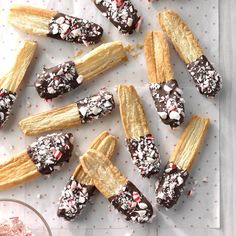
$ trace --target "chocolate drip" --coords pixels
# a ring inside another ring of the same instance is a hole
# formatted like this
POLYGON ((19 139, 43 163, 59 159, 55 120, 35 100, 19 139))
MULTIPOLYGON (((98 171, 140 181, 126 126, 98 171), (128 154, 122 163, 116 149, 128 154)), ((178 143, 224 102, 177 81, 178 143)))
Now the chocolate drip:
POLYGON ((137 188, 134 184, 129 181, 128 181, 126 185, 122 187, 122 188, 118 194, 113 196, 108 199, 114 207, 115 208, 126 217, 126 220, 134 222, 142 223, 146 223, 149 221, 153 214, 153 210, 152 206, 148 200, 146 198, 137 188))
POLYGON ((184 189, 185 182, 189 175, 188 172, 181 169, 172 162, 168 162, 166 166, 161 178, 159 185, 157 186, 156 193, 156 199, 158 204, 167 208, 170 208, 174 206, 177 202, 180 196, 184 189))
POLYGON ((96 6, 102 13, 106 18, 108 18, 113 25, 118 28, 119 31, 124 34, 132 34, 134 30, 138 31, 139 28, 141 23, 141 18, 138 14, 137 10, 134 7, 130 0, 93 0, 96 6))
POLYGON ((57 13, 50 21, 49 26, 49 32, 47 36, 58 39, 67 41, 72 42, 88 45, 95 44, 99 42, 103 34, 103 30, 102 27, 94 23, 84 19, 78 18, 61 13, 57 13))
POLYGON ((215 71, 214 67, 212 65, 204 55, 203 55, 191 63, 187 65, 187 68, 193 80, 194 81, 199 92, 207 97, 215 97, 222 87, 222 79, 219 73, 215 71))
POLYGON ((73 135, 70 133, 61 134, 53 133, 55 134, 50 134, 46 136, 38 138, 38 140, 30 145, 27 150, 28 154, 36 166, 38 170, 41 174, 46 175, 51 174, 54 170, 58 169, 62 166, 64 162, 68 162, 72 154, 73 149, 73 145, 72 143, 73 139, 73 135))
POLYGON ((16 93, 12 93, 12 92, 7 90, 3 88, 0 88, 0 128, 3 127, 4 124, 7 120, 9 118, 10 112, 14 103, 16 99, 16 93))
POLYGON ((37 79, 35 82, 35 87, 40 97, 46 99, 51 99, 55 98, 72 90, 76 88, 81 84, 83 80, 83 76, 82 75, 78 75, 75 65, 73 61, 69 61, 64 63, 48 69, 44 68, 43 72, 37 75, 37 79))
POLYGON ((104 90, 100 90, 98 94, 91 96, 87 97, 76 102, 78 106, 79 114, 81 119, 81 123, 88 123, 103 116, 105 116, 111 113, 111 111, 115 108, 115 104, 114 99, 112 94, 104 90))
POLYGON ((79 183, 73 176, 71 178, 62 192, 61 196, 59 200, 59 204, 57 214, 59 217, 63 217, 66 220, 71 221, 73 220, 80 215, 82 211, 86 206, 90 198, 93 194, 95 190, 95 186, 83 184, 79 183))
POLYGON ((153 83, 149 85, 150 90, 153 98, 154 99, 156 108, 159 115, 164 124, 169 125, 170 125, 171 128, 175 128, 179 126, 184 120, 185 113, 184 104, 184 100, 182 97, 182 91, 178 86, 178 84, 176 80, 169 80, 162 83, 153 83))
POLYGON ((139 171, 139 173, 144 177, 148 177, 149 179, 152 175, 159 174, 161 161, 160 160, 160 155, 158 151, 157 147, 154 142, 154 137, 150 134, 146 135, 148 136, 143 136, 136 138, 134 138, 126 139, 128 149, 131 154, 132 159, 134 164, 138 167, 139 171))

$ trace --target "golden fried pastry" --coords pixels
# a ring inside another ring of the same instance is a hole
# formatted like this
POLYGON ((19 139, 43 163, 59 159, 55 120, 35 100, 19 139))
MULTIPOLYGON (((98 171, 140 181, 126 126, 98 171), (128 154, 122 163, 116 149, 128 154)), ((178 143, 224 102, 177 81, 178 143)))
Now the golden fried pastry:
POLYGON ((106 43, 101 45, 87 54, 81 58, 77 59, 73 61, 68 61, 48 69, 44 68, 43 72, 37 75, 37 79, 35 82, 35 87, 40 97, 46 99, 52 99, 71 91, 71 90, 75 89, 84 82, 85 82, 93 78, 110 69, 116 65, 127 60, 126 50, 124 48, 121 42, 115 41, 110 43, 106 43))
POLYGON ((9 117, 10 113, 15 102, 18 90, 25 76, 25 74, 32 60, 37 47, 37 43, 33 41, 23 41, 17 53, 15 61, 10 70, 7 74, 3 75, 0 79, 0 128, 3 126, 9 117))
POLYGON ((73 135, 70 133, 55 133, 42 137, 38 138, 38 140, 30 145, 27 150, 21 153, 14 156, 4 163, 0 165, 0 190, 9 188, 25 182, 41 175, 50 175, 54 170, 58 170, 65 162, 68 162, 72 154, 73 148, 73 135))
MULTIPOLYGON (((59 200, 59 203, 57 215, 69 221, 73 220, 81 214, 82 210, 86 207, 87 203, 94 194, 95 190, 95 185, 94 187, 93 181, 84 171, 80 163, 76 168, 69 181, 63 191, 59 200)), ((107 158, 111 159, 113 155, 117 141, 116 138, 105 131, 98 136, 93 142, 89 148, 100 152, 104 154, 107 158)))
POLYGON ((186 63, 189 72, 199 92, 207 97, 215 97, 220 90, 222 86, 222 79, 218 72, 216 72, 212 65, 203 53, 203 51, 198 41, 191 31, 187 25, 179 15, 173 11, 169 10, 158 13, 158 18, 161 28, 165 32, 172 42, 181 59, 186 63))
POLYGON ((97 150, 89 149, 81 158, 81 163, 84 170, 93 180, 94 184, 99 191, 109 200, 114 207, 116 209, 125 216, 126 220, 141 223, 145 223, 149 221, 153 214, 153 209, 151 204, 146 198, 138 189, 135 185, 124 177, 121 173, 103 153, 97 150))
POLYGON ((55 11, 33 7, 34 6, 22 5, 12 5, 10 9, 8 19, 9 23, 23 31, 30 34, 34 34, 42 36, 46 36, 61 40, 83 44, 87 46, 89 45, 98 43, 103 35, 103 31, 102 27, 94 23, 87 20, 71 16, 55 11))
POLYGON ((105 90, 100 90, 97 94, 83 98, 74 103, 58 108, 54 109, 34 115, 28 117, 20 121, 19 124, 22 130, 25 135, 37 135, 45 132, 63 129, 86 123, 89 123, 95 120, 105 116, 111 113, 115 107, 115 103, 113 97, 111 93, 105 90))
POLYGON ((154 142, 154 138, 149 130, 145 115, 144 110, 139 97, 135 89, 132 85, 119 85, 117 90, 119 101, 120 113, 125 134, 127 146, 132 158, 133 162, 138 168, 140 174, 144 177, 150 177, 157 174, 160 170, 160 156, 157 147, 154 142))
POLYGON ((195 160, 201 146, 204 140, 206 134, 208 130, 209 123, 209 119, 199 116, 194 115, 191 119, 188 125, 184 131, 173 152, 166 166, 156 190, 156 199, 158 204, 165 207, 170 208, 175 204, 176 204, 182 192, 183 192, 185 183, 189 175, 189 172, 192 166, 193 161, 195 160))
POLYGON ((144 40, 144 50, 146 58, 148 73, 148 78, 150 91, 154 100, 157 111, 160 117, 164 124, 168 125, 172 128, 178 127, 184 120, 185 113, 184 106, 184 100, 182 97, 182 91, 179 87, 177 81, 174 79, 169 50, 168 44, 164 36, 161 32, 152 31, 147 33, 144 40))

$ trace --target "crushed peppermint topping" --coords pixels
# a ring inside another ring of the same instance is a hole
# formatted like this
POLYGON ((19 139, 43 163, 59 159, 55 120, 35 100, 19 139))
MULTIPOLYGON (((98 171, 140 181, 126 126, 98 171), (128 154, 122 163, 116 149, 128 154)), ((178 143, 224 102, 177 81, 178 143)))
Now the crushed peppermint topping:
POLYGON ((3 88, 0 88, 0 128, 2 127, 9 117, 10 113, 11 110, 14 103, 16 99, 16 93, 13 93, 3 88))
POLYGON ((162 83, 151 83, 149 86, 153 99, 154 99, 156 108, 159 115, 164 124, 170 125, 171 128, 175 128, 179 126, 184 120, 185 115, 184 102, 185 102, 183 98, 182 97, 182 91, 178 86, 178 85, 177 81, 172 79, 173 80, 169 80, 162 83))
POLYGON ((102 37, 103 31, 102 27, 94 23, 84 19, 78 18, 72 16, 66 15, 62 13, 58 13, 50 20, 49 27, 49 31, 48 36, 51 37, 71 42, 82 43, 86 46, 98 43, 102 37))
POLYGON ((153 214, 153 210, 152 206, 148 200, 146 198, 137 188, 134 184, 129 181, 128 181, 126 185, 122 187, 118 194, 114 196, 113 196, 108 199, 111 203, 118 211, 126 216, 126 220, 134 222, 143 223, 145 223, 149 221, 153 214))
POLYGON ((160 155, 156 145, 155 145, 153 136, 150 134, 146 135, 148 136, 143 136, 136 138, 134 138, 126 139, 128 149, 131 154, 132 159, 134 164, 138 167, 139 171, 140 174, 144 177, 148 177, 148 178, 155 174, 159 173, 161 161, 160 160, 160 155))
POLYGON ((93 0, 98 9, 102 12, 102 15, 109 19, 114 26, 117 27, 120 32, 124 34, 132 34, 134 30, 138 31, 140 27, 142 19, 141 18, 138 14, 137 10, 134 7, 130 0, 93 0))
POLYGON ((181 194, 184 190, 184 188, 185 182, 189 175, 188 172, 181 169, 176 165, 172 162, 168 162, 166 166, 156 190, 156 199, 158 204, 167 208, 171 208, 175 204, 176 204, 181 194))
POLYGON ((204 55, 203 55, 191 63, 187 65, 187 68, 193 80, 194 81, 199 92, 207 97, 215 97, 221 89, 222 87, 222 79, 219 73, 215 71, 214 67, 212 65, 204 55))
POLYGON ((1 220, 0 223, 0 235, 3 236, 33 236, 33 234, 25 225, 20 219, 19 217, 10 217, 12 218, 1 220))
POLYGON ((73 143, 73 137, 71 133, 64 133, 66 134, 58 133, 60 134, 55 133, 53 134, 49 134, 49 135, 38 138, 38 140, 30 145, 27 150, 29 155, 36 166, 38 170, 41 174, 46 175, 50 174, 55 170, 59 169, 63 164, 64 162, 68 162, 70 157, 71 157, 73 148, 72 141, 73 143))
POLYGON ((72 60, 67 62, 63 63, 51 68, 44 68, 42 73, 38 74, 37 75, 37 79, 35 82, 35 87, 40 97, 46 99, 50 99, 55 98, 72 90, 76 88, 83 83, 83 76, 78 74, 76 69, 75 64, 72 60))
POLYGON ((87 97, 76 102, 77 103, 80 116, 81 120, 81 123, 87 123, 106 115, 110 114, 113 109, 115 108, 115 104, 113 96, 111 93, 104 90, 100 90, 98 94, 87 97))
POLYGON ((80 215, 80 214, 85 207, 90 198, 95 190, 95 187, 91 185, 87 185, 79 183, 73 176, 71 178, 62 192, 61 196, 59 200, 58 212, 57 213, 59 217, 63 217, 65 219, 69 221, 73 220, 80 215))

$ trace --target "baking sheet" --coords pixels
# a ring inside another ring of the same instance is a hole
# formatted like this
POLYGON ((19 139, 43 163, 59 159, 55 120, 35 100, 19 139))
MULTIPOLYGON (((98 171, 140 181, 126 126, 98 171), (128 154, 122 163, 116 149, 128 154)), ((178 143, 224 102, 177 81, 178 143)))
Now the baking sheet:
MULTIPOLYGON (((137 172, 125 147, 123 134, 118 109, 112 115, 94 123, 69 130, 76 136, 75 154, 69 164, 63 167, 62 171, 54 174, 51 178, 42 177, 36 180, 6 191, 1 191, 0 198, 8 197, 24 201, 36 208, 47 220, 55 235, 74 235, 78 233, 82 235, 102 235, 106 234, 113 235, 153 235, 168 228, 174 233, 180 233, 182 228, 220 228, 220 184, 219 177, 220 173, 219 158, 219 106, 218 99, 214 100, 205 99, 198 93, 189 77, 185 67, 171 47, 171 53, 175 76, 183 90, 186 103, 187 121, 191 115, 195 113, 209 116, 212 124, 208 135, 192 171, 190 180, 185 192, 179 202, 178 206, 171 210, 160 209, 152 224, 143 226, 132 224, 126 221, 110 207, 107 200, 99 194, 93 197, 92 202, 77 222, 69 223, 56 217, 57 201, 61 191, 78 162, 78 158, 87 148, 93 139, 102 131, 106 129, 119 138, 117 153, 114 158, 114 162, 128 178, 136 184, 155 205, 154 179, 150 180, 142 179, 137 172), (195 189, 193 197, 187 197, 187 191, 195 189), (42 198, 37 198, 37 194, 41 194, 42 198)), ((103 25, 105 34, 103 41, 120 40, 125 44, 130 44, 142 43, 145 32, 152 29, 159 29, 156 19, 156 11, 169 8, 174 9, 185 18, 200 40, 209 59, 218 67, 219 48, 218 31, 218 1, 211 0, 205 1, 172 1, 168 0, 155 2, 152 6, 145 0, 139 0, 133 1, 144 17, 141 33, 130 36, 122 36, 117 31, 97 10, 94 5, 87 0, 57 0, 42 1, 30 0, 6 1, 0 0, 1 11, 0 20, 0 50, 1 74, 6 71, 14 56, 14 52, 21 40, 28 39, 38 40, 39 45, 38 52, 35 58, 35 63, 28 72, 26 82, 27 86, 22 89, 9 122, 0 132, 0 150, 1 162, 13 154, 25 149, 35 138, 24 137, 17 125, 19 120, 31 114, 66 104, 93 93, 104 86, 115 94, 115 84, 126 83, 134 84, 143 101, 152 132, 156 139, 164 163, 166 162, 184 127, 172 131, 160 122, 146 83, 147 77, 144 55, 142 54, 136 59, 132 58, 125 64, 121 65, 85 84, 75 91, 49 103, 42 101, 32 86, 37 72, 41 72, 43 65, 52 66, 73 58, 75 51, 81 49, 86 52, 92 49, 82 46, 59 41, 44 37, 37 37, 23 33, 7 25, 6 18, 8 8, 11 3, 25 3, 37 6, 50 8, 91 20, 103 25)))

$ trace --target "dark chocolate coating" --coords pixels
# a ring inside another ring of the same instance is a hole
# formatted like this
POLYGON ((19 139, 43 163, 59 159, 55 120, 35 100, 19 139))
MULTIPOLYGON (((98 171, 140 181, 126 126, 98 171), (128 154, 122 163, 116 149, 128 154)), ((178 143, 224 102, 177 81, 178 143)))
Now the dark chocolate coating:
POLYGON ((95 44, 99 42, 100 41, 103 34, 103 30, 102 27, 94 23, 84 19, 78 18, 61 13, 57 13, 50 21, 49 26, 49 32, 47 36, 57 39, 68 41, 87 45, 95 44))
POLYGON ((176 80, 169 80, 162 83, 153 83, 149 85, 150 90, 153 98, 154 99, 156 108, 159 115, 163 123, 167 125, 170 125, 171 128, 175 128, 179 126, 184 120, 185 113, 184 104, 184 100, 182 97, 182 91, 178 86, 178 84, 176 80))
POLYGON ((167 208, 172 208, 177 202, 182 192, 183 192, 186 180, 188 178, 189 174, 185 169, 185 171, 181 169, 173 163, 169 162, 166 166, 156 190, 156 199, 158 204, 167 208))
POLYGON ((46 99, 52 99, 71 91, 72 90, 76 88, 82 83, 83 77, 77 73, 75 65, 73 61, 70 61, 63 63, 51 68, 44 68, 43 72, 37 75, 37 79, 35 82, 35 87, 40 97, 46 99))
POLYGON ((149 221, 153 214, 153 209, 151 204, 132 182, 128 181, 126 185, 122 187, 122 188, 119 193, 119 194, 113 196, 108 199, 114 207, 116 209, 125 216, 127 221, 130 221, 140 223, 146 223, 149 221))
POLYGON ((93 0, 97 8, 101 11, 104 16, 108 18, 113 25, 118 28, 119 31, 124 34, 132 34, 134 30, 136 30, 140 22, 141 18, 138 14, 137 10, 134 7, 130 0, 93 0))
POLYGON ((81 123, 88 123, 107 115, 111 113, 111 112, 115 107, 115 102, 112 94, 111 93, 104 90, 100 90, 98 94, 93 95, 82 99, 76 102, 78 106, 81 123))
POLYGON ((146 135, 148 136, 143 136, 136 138, 134 138, 126 139, 128 149, 131 155, 132 159, 134 163, 138 168, 140 174, 144 177, 150 178, 151 176, 157 174, 158 172, 159 174, 161 161, 160 160, 160 155, 158 151, 157 147, 154 142, 154 137, 150 134, 146 135))
POLYGON ((9 118, 10 112, 14 103, 16 99, 16 93, 12 93, 12 92, 7 90, 3 88, 0 88, 0 128, 3 127, 4 124, 7 120, 9 118))
POLYGON ((222 79, 219 73, 215 71, 214 67, 212 65, 204 55, 203 55, 191 63, 187 65, 187 68, 193 80, 194 81, 199 92, 207 97, 215 97, 221 89, 222 87, 222 79))
POLYGON ((73 139, 73 135, 70 133, 64 133, 66 134, 60 133, 58 134, 56 133, 53 134, 49 134, 49 135, 38 138, 38 140, 30 145, 27 150, 29 156, 36 166, 39 172, 43 175, 49 175, 55 170, 59 168, 63 165, 64 162, 68 162, 72 154, 73 149, 73 145, 71 141, 73 139))
POLYGON ((81 184, 72 176, 63 191, 59 200, 59 204, 57 214, 59 217, 63 217, 66 220, 71 221, 78 217, 86 206, 90 198, 93 194, 96 188, 94 186, 90 185, 81 184))

